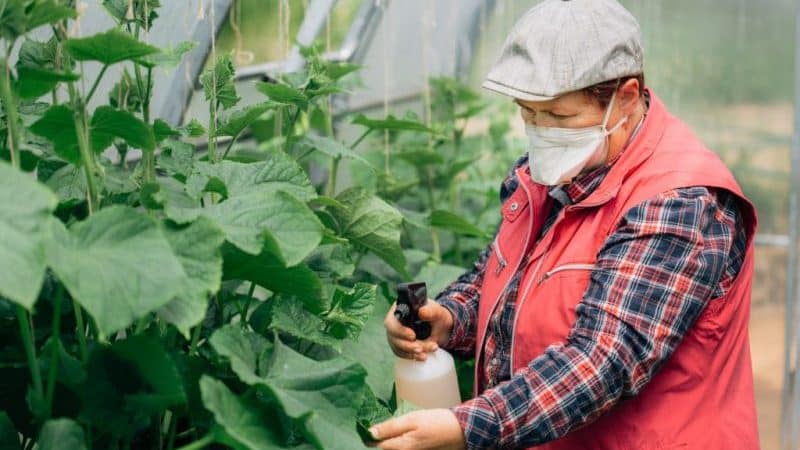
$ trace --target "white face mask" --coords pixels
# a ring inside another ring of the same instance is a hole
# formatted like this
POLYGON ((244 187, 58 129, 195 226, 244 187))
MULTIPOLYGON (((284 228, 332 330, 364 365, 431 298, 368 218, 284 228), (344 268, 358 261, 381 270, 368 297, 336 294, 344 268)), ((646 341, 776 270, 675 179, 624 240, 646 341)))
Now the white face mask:
POLYGON ((569 128, 539 127, 531 125, 526 125, 526 130, 529 140, 529 164, 531 172, 531 178, 537 183, 549 186, 569 183, 586 168, 590 162, 605 161, 607 154, 608 146, 607 137, 612 134, 627 121, 628 117, 623 118, 610 130, 606 129, 615 98, 617 92, 614 92, 605 113, 602 124, 591 127, 575 129, 569 128))

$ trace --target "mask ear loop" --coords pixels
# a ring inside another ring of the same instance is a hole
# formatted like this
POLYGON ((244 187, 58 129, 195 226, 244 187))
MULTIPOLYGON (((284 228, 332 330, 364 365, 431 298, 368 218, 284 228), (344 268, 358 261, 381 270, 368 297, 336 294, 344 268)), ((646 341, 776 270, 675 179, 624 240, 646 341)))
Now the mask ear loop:
POLYGON ((614 91, 610 100, 607 108, 605 113, 602 125, 604 132, 605 130, 606 137, 612 134, 620 128, 628 119, 628 117, 625 117, 619 120, 615 126, 609 131, 607 127, 611 114, 620 83, 620 80, 618 80, 614 91))

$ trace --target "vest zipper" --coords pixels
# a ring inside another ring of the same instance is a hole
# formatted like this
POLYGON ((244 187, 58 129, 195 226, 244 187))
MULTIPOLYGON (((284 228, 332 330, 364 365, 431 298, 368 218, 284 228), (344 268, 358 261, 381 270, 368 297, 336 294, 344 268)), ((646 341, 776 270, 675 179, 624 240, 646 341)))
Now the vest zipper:
POLYGON ((565 264, 557 267, 545 273, 539 280, 537 284, 539 285, 549 278, 553 275, 560 272, 572 270, 593 270, 596 266, 593 264, 588 264, 574 263, 572 264, 565 264))
POLYGON ((495 275, 499 275, 502 270, 507 266, 507 262, 502 253, 498 242, 499 236, 499 232, 497 236, 496 236, 492 246, 498 259, 498 265, 495 271, 495 275))

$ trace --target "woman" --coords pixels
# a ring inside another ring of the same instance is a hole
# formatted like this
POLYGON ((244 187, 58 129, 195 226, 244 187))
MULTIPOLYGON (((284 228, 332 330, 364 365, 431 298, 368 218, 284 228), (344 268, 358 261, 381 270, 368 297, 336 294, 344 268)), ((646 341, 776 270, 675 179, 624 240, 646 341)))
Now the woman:
POLYGON ((453 408, 413 412, 373 427, 383 449, 535 448, 540 449, 757 449, 758 441, 747 327, 749 316, 756 214, 728 169, 644 85, 642 51, 638 21, 614 0, 546 0, 527 12, 515 26, 484 86, 514 99, 519 105, 529 139, 529 153, 518 161, 502 185, 502 221, 495 239, 468 271, 419 312, 434 327, 431 339, 419 341, 389 313, 385 323, 390 344, 398 356, 423 359, 439 345, 461 357, 476 357, 475 398, 453 408))

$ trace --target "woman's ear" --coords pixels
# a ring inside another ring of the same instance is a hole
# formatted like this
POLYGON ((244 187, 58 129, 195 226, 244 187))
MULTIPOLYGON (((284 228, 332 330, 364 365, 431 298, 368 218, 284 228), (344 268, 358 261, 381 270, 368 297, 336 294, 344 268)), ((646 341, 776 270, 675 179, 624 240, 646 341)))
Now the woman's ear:
POLYGON ((624 115, 632 114, 637 107, 640 96, 640 87, 639 80, 635 78, 631 78, 626 81, 619 88, 617 97, 620 109, 624 115))

